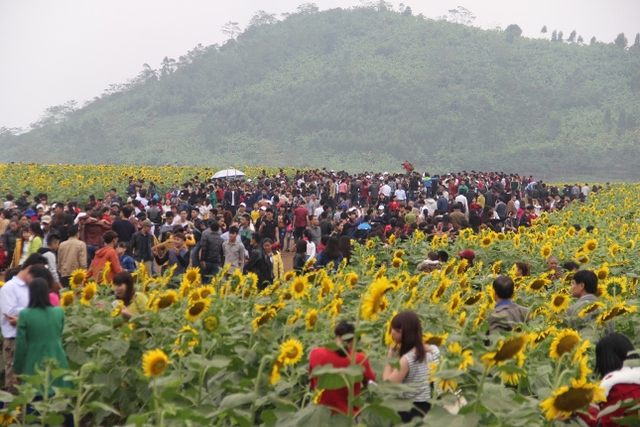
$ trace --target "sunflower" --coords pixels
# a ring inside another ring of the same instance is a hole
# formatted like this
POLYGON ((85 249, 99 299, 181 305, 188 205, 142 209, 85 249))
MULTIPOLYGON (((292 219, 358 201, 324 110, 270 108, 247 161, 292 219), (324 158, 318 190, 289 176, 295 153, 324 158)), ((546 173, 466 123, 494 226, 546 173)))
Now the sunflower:
POLYGON ((387 240, 388 244, 391 246, 395 245, 396 241, 396 237, 395 234, 391 234, 387 240))
POLYGON ((485 236, 479 241, 482 247, 482 248, 486 248, 490 247, 493 242, 493 240, 491 236, 489 235, 485 236))
POLYGON ((426 344, 437 346, 441 346, 445 344, 447 339, 449 335, 448 333, 436 334, 429 333, 425 333, 424 335, 423 333, 423 342, 426 344))
POLYGON ((371 250, 374 246, 375 245, 375 241, 372 239, 368 239, 365 245, 365 246, 367 250, 371 250))
POLYGON ((168 358, 166 354, 160 349, 157 349, 148 351, 143 355, 142 364, 144 375, 148 377, 157 376, 162 374, 165 370, 168 364, 168 358))
POLYGON ((289 365, 293 365, 299 362, 302 358, 304 349, 302 344, 298 340, 294 339, 289 339, 280 345, 280 353, 277 359, 280 362, 285 366, 289 365))
POLYGON ((277 311, 274 309, 269 309, 262 313, 258 316, 252 320, 252 325, 254 333, 256 331, 262 326, 277 315, 277 311))
POLYGON ((569 305, 570 299, 568 295, 561 293, 556 293, 551 296, 550 307, 555 313, 559 313, 564 312, 569 305))
POLYGON ((551 282, 552 281, 544 277, 533 278, 527 285, 527 287, 530 291, 537 292, 542 292, 551 282))
POLYGON ((550 243, 548 243, 541 248, 540 253, 541 257, 544 259, 546 259, 550 257, 552 252, 552 247, 550 243))
POLYGON ((605 262, 601 267, 601 268, 595 271, 595 273, 599 281, 603 281, 606 280, 610 272, 608 265, 609 264, 605 262))
POLYGON ((192 348, 198 345, 199 341, 198 336, 198 331, 191 327, 187 325, 182 327, 173 345, 178 348, 173 350, 178 354, 183 355, 183 356, 187 354, 187 348, 183 348, 185 343, 188 348, 192 348))
POLYGON ((557 333, 557 329, 556 328, 552 326, 540 332, 534 333, 533 334, 533 339, 532 339, 530 344, 531 348, 534 348, 541 342, 551 335, 553 335, 557 333))
POLYGON ((124 306, 124 302, 122 300, 118 300, 117 303, 111 313, 111 317, 115 317, 119 316, 124 306))
POLYGON ((463 304, 468 306, 470 305, 474 305, 480 301, 484 298, 484 293, 482 292, 478 292, 468 297, 464 300, 463 304))
POLYGON ((545 416, 549 421, 558 417, 566 417, 571 416, 574 412, 591 404, 601 402, 607 400, 603 393, 603 389, 594 384, 588 384, 584 381, 580 381, 572 380, 572 387, 563 386, 553 392, 551 397, 540 403, 540 407, 545 411, 545 416))
POLYGON ((461 329, 465 325, 467 316, 467 312, 465 311, 463 311, 459 316, 457 322, 459 327, 460 325, 461 329))
POLYGON ((187 320, 193 322, 199 318, 208 308, 211 303, 211 299, 205 299, 203 300, 199 300, 194 302, 190 305, 186 311, 186 315, 185 316, 187 320))
POLYGON ((219 320, 217 316, 212 314, 210 314, 204 318, 203 323, 204 327, 207 331, 212 332, 216 330, 218 328, 219 324, 219 320))
POLYGON ((293 281, 290 286, 292 296, 296 299, 301 299, 308 295, 309 282, 305 276, 297 276, 293 281))
POLYGON ((288 281, 295 277, 296 277, 296 271, 294 270, 290 270, 292 271, 287 271, 283 277, 284 281, 288 281))
POLYGON ((625 300, 624 301, 615 305, 608 310, 604 310, 597 316, 596 321, 601 326, 609 322, 615 318, 619 316, 637 311, 637 308, 634 306, 628 306, 625 300))
POLYGON ((188 282, 192 285, 199 284, 201 281, 201 275, 200 268, 196 267, 191 267, 193 268, 188 268, 184 274, 183 279, 184 280, 188 282))
POLYGON ((316 309, 312 309, 306 314, 305 319, 305 323, 306 327, 308 330, 312 330, 315 326, 317 322, 318 318, 318 313, 316 309))
POLYGON ((588 364, 588 359, 587 355, 582 357, 578 358, 576 362, 575 362, 578 369, 577 370, 577 380, 580 381, 586 381, 588 375, 593 372, 589 367, 588 364))
POLYGON ((456 267, 455 268, 455 274, 454 274, 456 278, 462 277, 465 273, 467 269, 468 263, 467 259, 463 258, 458 262, 458 263, 456 267))
POLYGON ((97 287, 95 283, 96 282, 88 282, 84 287, 82 292, 82 296, 80 302, 85 305, 90 305, 92 299, 93 299, 97 292, 97 287))
POLYGON ((101 276, 101 284, 108 284, 109 282, 109 277, 111 273, 111 262, 107 261, 104 266, 101 276))
POLYGON ((64 308, 68 307, 68 306, 72 305, 75 299, 75 293, 72 291, 63 292, 60 298, 60 305, 64 308))
POLYGON ((456 342, 449 344, 448 349, 450 355, 456 355, 460 356, 461 360, 457 368, 458 370, 467 372, 469 366, 473 366, 474 362, 471 350, 463 350, 460 344, 456 342))
POLYGON ((581 339, 579 333, 571 329, 564 329, 556 335, 554 339, 551 344, 550 351, 550 358, 560 359, 564 354, 569 353, 580 343, 581 339))
POLYGON ((392 285, 386 277, 383 277, 375 280, 370 284, 365 295, 362 300, 361 305, 361 315, 364 320, 375 320, 378 316, 378 314, 385 305, 385 293, 391 289, 392 285))
POLYGON ((76 289, 80 287, 86 281, 87 277, 87 271, 83 269, 77 269, 73 271, 69 280, 69 285, 71 289, 76 289))
POLYGON ((157 312, 158 310, 170 307, 179 300, 177 292, 173 290, 168 290, 163 293, 158 294, 154 302, 153 310, 157 312))
POLYGON ((595 251, 597 249, 598 245, 598 241, 595 239, 590 239, 586 241, 582 247, 583 247, 585 251, 591 253, 595 251))
POLYGON ((591 348, 591 342, 588 340, 586 340, 575 349, 574 354, 572 360, 573 363, 577 363, 581 358, 586 356, 587 351, 591 348))
POLYGON ((520 245, 520 241, 521 239, 520 234, 515 234, 512 240, 515 248, 518 249, 520 245))
POLYGON ((450 316, 454 316, 460 308, 461 306, 461 292, 458 291, 451 296, 450 299, 447 309, 450 316))
POLYGON ((578 317, 582 319, 586 317, 590 314, 595 314, 598 312, 605 306, 604 303, 597 301, 593 303, 588 305, 577 313, 578 317))
POLYGON ((480 358, 489 368, 496 364, 501 365, 506 361, 516 357, 525 349, 527 343, 532 337, 528 334, 521 334, 509 338, 505 340, 500 340, 495 351, 487 353, 480 358))
POLYGON ((273 367, 271 373, 269 377, 269 381, 272 386, 274 385, 281 379, 280 370, 282 367, 282 363, 278 362, 276 362, 273 367))
POLYGON ((391 263, 394 268, 398 268, 402 266, 403 264, 403 262, 401 258, 394 257, 391 263))
POLYGON ((344 279, 346 284, 351 288, 356 285, 359 279, 357 273, 351 272, 345 275, 344 279))
POLYGON ((584 253, 582 253, 577 255, 577 259, 578 263, 582 264, 586 264, 589 263, 590 259, 588 255, 584 253))
POLYGON ((503 261, 499 260, 492 265, 491 269, 491 273, 495 276, 497 276, 501 271, 501 266, 502 262, 503 261))

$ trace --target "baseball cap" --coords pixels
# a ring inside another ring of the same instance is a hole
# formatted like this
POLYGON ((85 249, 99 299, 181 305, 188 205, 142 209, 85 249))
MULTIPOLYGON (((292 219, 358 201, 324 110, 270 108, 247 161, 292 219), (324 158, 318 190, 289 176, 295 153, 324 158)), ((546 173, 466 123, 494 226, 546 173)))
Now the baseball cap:
POLYGON ((146 219, 147 220, 142 221, 142 226, 145 227, 145 226, 150 227, 152 226, 152 222, 150 220, 146 219))
POLYGON ((458 255, 460 258, 464 258, 469 260, 473 260, 475 258, 475 254, 473 250, 469 249, 466 249, 458 253, 458 255))
POLYGON ((261 205, 260 210, 265 211, 267 210, 267 207, 266 206, 262 206, 261 205))
POLYGON ((245 206, 247 205, 243 202, 242 204, 241 202, 239 206, 247 207, 245 206))
POLYGON ((41 224, 50 224, 52 221, 52 217, 48 215, 43 215, 41 219, 41 224))

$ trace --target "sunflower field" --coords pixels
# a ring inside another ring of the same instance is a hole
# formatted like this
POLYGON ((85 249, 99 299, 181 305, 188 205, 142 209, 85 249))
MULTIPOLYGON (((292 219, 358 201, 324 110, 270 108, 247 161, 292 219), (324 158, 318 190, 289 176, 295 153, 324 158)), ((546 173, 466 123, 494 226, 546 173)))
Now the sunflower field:
POLYGON ((606 323, 614 320, 616 330, 640 345, 640 315, 637 310, 639 206, 636 196, 640 185, 616 185, 551 215, 542 215, 533 226, 514 234, 462 232, 455 241, 436 237, 430 240, 418 232, 406 241, 392 236, 385 245, 375 239, 355 247, 351 262, 332 269, 286 274, 285 279, 259 293, 256 276, 237 273, 226 277, 223 269, 210 285, 203 285, 198 269, 190 269, 181 278, 180 287, 172 290, 168 275, 152 277, 142 269, 135 273, 137 291, 148 295, 147 311, 125 322, 110 286, 87 283, 85 271, 74 273, 73 287, 60 297, 66 312, 64 344, 71 367, 70 373, 49 365, 42 374, 23 379, 20 396, 0 395, 6 405, 0 421, 19 426, 41 421, 18 410, 30 401, 42 415, 42 422, 52 425, 61 422, 61 411, 73 412, 77 425, 176 426, 348 426, 352 425, 387 426, 400 424, 397 411, 407 409, 410 403, 402 399, 403 386, 382 381, 390 337, 390 319, 399 311, 412 310, 421 318, 425 341, 440 347, 440 363, 431 367, 435 397, 423 426, 529 426, 580 425, 571 414, 603 399, 594 370, 594 347, 606 323), (349 403, 359 411, 333 416, 328 408, 315 404, 322 390, 351 386, 362 377, 362 366, 355 364, 343 369, 324 367, 318 370, 319 390, 310 391, 307 361, 310 350, 319 346, 335 347, 332 328, 343 319, 356 325, 356 347, 367 355, 378 379, 349 403), (599 309, 595 322, 579 332, 570 328, 564 314, 572 299, 569 291, 570 275, 553 281, 544 263, 549 255, 579 262, 582 268, 594 270, 599 277, 598 302, 579 312, 580 317, 599 309), (491 283, 498 274, 515 275, 514 263, 521 260, 531 265, 532 276, 516 279, 516 302, 530 309, 530 322, 505 335, 488 335, 487 317, 494 305, 491 283), (445 250, 452 255, 449 263, 430 273, 420 273, 415 268, 432 250, 445 250), (66 375, 75 388, 57 389, 55 395, 34 402, 38 389, 46 388, 47 375, 66 375), (473 267, 454 255, 466 248, 477 252, 473 267))
MULTIPOLYGON (((164 195, 175 183, 178 187, 198 175, 200 182, 205 182, 218 170, 236 166, 225 165, 220 167, 188 166, 157 166, 121 165, 48 165, 17 163, 13 164, 0 164, 1 188, 5 194, 12 192, 16 198, 28 189, 34 195, 45 192, 49 197, 49 201, 64 201, 69 198, 79 200, 87 200, 91 194, 100 199, 109 189, 116 188, 122 193, 128 184, 129 178, 145 180, 145 183, 154 182, 160 195, 164 195)), ((264 170, 270 175, 277 173, 280 169, 245 166, 237 166, 249 178, 260 176, 264 170)), ((295 168, 282 168, 291 176, 295 172, 295 168)))

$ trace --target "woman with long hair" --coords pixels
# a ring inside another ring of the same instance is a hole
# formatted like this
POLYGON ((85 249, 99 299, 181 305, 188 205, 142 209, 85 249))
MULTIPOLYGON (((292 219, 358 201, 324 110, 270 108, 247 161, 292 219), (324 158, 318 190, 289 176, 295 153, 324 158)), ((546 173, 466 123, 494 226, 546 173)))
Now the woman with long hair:
MULTIPOLYGON (((64 312, 62 308, 52 306, 49 297, 49 284, 44 278, 35 278, 29 284, 29 302, 28 307, 20 311, 17 326, 16 346, 13 360, 16 375, 36 375, 36 370, 44 371, 44 360, 54 359, 60 369, 69 369, 67 357, 62 344, 62 336, 64 325, 64 312)), ((49 379, 50 386, 49 390, 38 389, 37 393, 41 396, 44 392, 51 396, 54 392, 53 387, 60 388, 60 387, 71 388, 71 384, 65 380, 65 376, 60 376, 54 380, 49 379)), ((66 416, 64 425, 73 425, 72 417, 66 416)))
POLYGON ((347 265, 350 261, 352 251, 351 238, 348 236, 341 236, 339 240, 338 245, 339 249, 343 256, 343 257, 347 259, 347 265))
POLYGON ((629 405, 619 405, 623 401, 640 399, 640 366, 623 366, 626 360, 639 358, 630 340, 622 334, 613 333, 599 340, 596 346, 595 353, 596 358, 595 365, 595 373, 601 377, 600 388, 604 389, 605 402, 600 403, 599 408, 590 408, 588 414, 582 413, 577 413, 589 426, 610 427, 618 426, 614 419, 632 416, 638 418, 639 413, 637 407, 634 411, 629 405), (615 406, 620 406, 605 415, 598 417, 599 413, 607 408, 611 408, 615 406))
POLYGON ((295 245, 295 253, 293 261, 293 268, 298 274, 302 273, 304 266, 306 262, 307 252, 307 241, 300 239, 295 245))
POLYGON ((431 396, 429 370, 429 363, 439 363, 439 351, 437 347, 424 344, 420 320, 416 313, 408 310, 395 315, 391 322, 391 335, 395 344, 390 346, 387 356, 393 359, 399 358, 399 370, 388 363, 384 368, 383 379, 395 383, 402 383, 414 387, 415 391, 403 393, 403 398, 412 399, 414 408, 407 412, 398 412, 403 422, 409 422, 415 417, 421 417, 429 411, 431 406, 427 401, 431 396))
POLYGON ((118 303, 118 301, 122 301, 123 305, 121 312, 121 315, 126 319, 128 319, 135 315, 144 313, 148 302, 146 295, 135 291, 133 278, 130 272, 123 271, 113 276, 113 282, 116 301, 114 301, 114 305, 118 303))
POLYGON ((317 256, 316 261, 314 265, 317 268, 322 267, 326 267, 329 263, 333 263, 333 270, 336 271, 343 259, 343 256, 339 248, 338 244, 339 242, 337 237, 332 236, 328 238, 327 243, 323 250, 317 256))
POLYGON ((43 247, 44 232, 39 221, 35 221, 30 224, 29 227, 32 237, 29 247, 27 255, 28 256, 32 254, 37 253, 39 249, 43 247))
POLYGON ((277 250, 273 249, 273 241, 269 238, 264 238, 262 241, 262 247, 264 252, 267 256, 271 258, 271 262, 273 266, 273 280, 283 279, 284 275, 284 266, 283 261, 281 255, 277 250))

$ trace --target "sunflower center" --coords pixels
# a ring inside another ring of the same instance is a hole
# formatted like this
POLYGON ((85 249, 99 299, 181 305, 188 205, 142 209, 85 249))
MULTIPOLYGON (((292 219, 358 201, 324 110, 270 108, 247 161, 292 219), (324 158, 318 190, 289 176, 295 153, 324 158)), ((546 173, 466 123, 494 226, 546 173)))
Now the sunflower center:
POLYGON ((525 343, 523 338, 515 338, 505 342, 498 352, 495 354, 494 360, 498 362, 508 360, 514 357, 520 352, 523 347, 525 343))
POLYGON ((557 348, 557 352, 560 356, 573 350, 573 349, 580 341, 578 337, 572 336, 568 336, 563 338, 562 338, 558 344, 557 348))
POLYGON ((567 412, 573 412, 588 405, 591 401, 593 397, 593 389, 570 388, 568 391, 556 397, 554 405, 559 410, 567 412))

